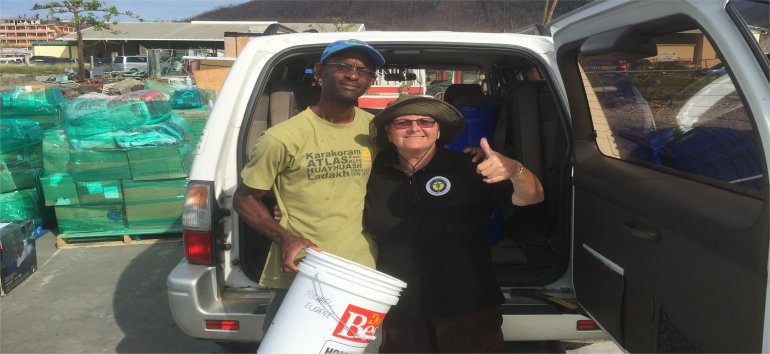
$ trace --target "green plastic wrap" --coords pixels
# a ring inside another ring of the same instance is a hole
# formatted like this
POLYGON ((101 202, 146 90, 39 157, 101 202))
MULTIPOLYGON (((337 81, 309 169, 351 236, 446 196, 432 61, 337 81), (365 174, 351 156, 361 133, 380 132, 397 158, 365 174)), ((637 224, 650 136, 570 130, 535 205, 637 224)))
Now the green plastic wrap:
POLYGON ((111 231, 117 231, 126 229, 126 225, 125 212, 123 203, 117 203, 101 204, 81 205, 59 206, 54 207, 59 231, 62 233, 67 233, 111 231))
POLYGON ((195 88, 185 88, 173 92, 170 99, 171 107, 175 109, 190 109, 202 107, 204 106, 203 96, 199 90, 195 88))
POLYGON ((34 144, 38 144, 42 143, 43 137, 43 130, 38 122, 26 119, 4 119, 0 121, 0 154, 17 151, 34 144))
POLYGON ((70 175, 63 173, 54 173, 40 178, 40 186, 42 190, 44 198, 44 205, 49 206, 76 205, 80 203, 77 186, 74 180, 70 175))
POLYGON ((72 147, 77 150, 109 149, 148 146, 180 145, 184 142, 191 139, 187 123, 182 117, 172 111, 167 115, 168 119, 156 124, 147 124, 127 129, 119 129, 89 136, 77 137, 69 136, 69 141, 72 147))
POLYGON ((12 164, 16 164, 21 162, 28 163, 34 168, 43 167, 42 150, 42 143, 38 143, 36 144, 28 145, 23 147, 19 150, 4 153, 0 153, 0 163, 12 164))
POLYGON ((85 115, 106 111, 111 97, 105 95, 102 97, 94 97, 90 96, 86 97, 80 97, 67 101, 63 106, 63 113, 66 121, 69 120, 74 120, 80 123, 77 119, 85 115))
MULTIPOLYGON (((82 141, 86 137, 95 136, 122 130, 126 130, 149 124, 157 124, 166 120, 171 112, 171 108, 166 95, 158 91, 137 91, 118 96, 110 100, 76 99, 67 104, 64 110, 65 114, 64 121, 65 128, 69 137, 82 141)), ((103 135, 100 140, 104 139, 103 135)))
POLYGON ((169 231, 180 231, 182 227, 182 211, 184 204, 187 179, 182 179, 151 181, 123 181, 123 187, 127 220, 129 229, 163 229, 169 231))
POLYGON ((165 83, 152 80, 144 80, 144 90, 152 90, 159 91, 169 96, 169 97, 173 95, 174 91, 187 88, 186 84, 184 83, 171 82, 165 83))
POLYGON ((10 90, 0 92, 0 118, 6 118, 11 117, 16 118, 27 115, 35 115, 58 114, 65 100, 60 88, 55 86, 41 85, 31 85, 29 86, 17 86, 10 90))
POLYGON ((53 129, 45 131, 42 146, 42 152, 43 166, 47 174, 62 173, 67 173, 69 162, 71 158, 71 147, 67 138, 65 131, 61 129, 53 129))
POLYGON ((178 114, 184 118, 187 124, 190 141, 197 145, 198 145, 210 113, 210 110, 198 109, 190 109, 186 110, 175 110, 175 113, 178 114))
POLYGON ((33 167, 29 162, 23 161, 19 161, 12 163, 0 162, 0 193, 5 193, 21 189, 32 188, 36 186, 38 177, 42 174, 42 169, 33 167))
POLYGON ((184 118, 177 114, 172 112, 167 120, 157 124, 150 124, 126 130, 118 131, 114 134, 116 143, 120 147, 126 148, 148 146, 157 146, 180 145, 190 139, 189 134, 188 125, 184 118))
POLYGON ((78 182, 109 180, 131 179, 131 172, 128 161, 126 150, 122 149, 111 149, 109 150, 84 150, 80 151, 74 150, 70 152, 70 159, 67 168, 67 172, 78 182))
POLYGON ((159 146, 148 146, 132 148, 127 150, 130 167, 133 180, 157 180, 179 178, 187 177, 195 152, 193 145, 189 142, 185 142, 181 145, 159 146))
POLYGON ((0 219, 5 220, 23 220, 27 219, 34 220, 35 226, 41 226, 43 222, 42 208, 38 192, 36 188, 30 188, 28 189, 23 189, 7 193, 0 194, 0 219))

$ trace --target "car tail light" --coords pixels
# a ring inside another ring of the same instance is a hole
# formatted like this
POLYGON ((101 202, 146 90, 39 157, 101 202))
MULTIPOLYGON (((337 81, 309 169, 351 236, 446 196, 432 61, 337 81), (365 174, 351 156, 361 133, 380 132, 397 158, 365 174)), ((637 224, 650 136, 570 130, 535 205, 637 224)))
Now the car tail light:
POLYGON ((235 320, 206 320, 206 330, 216 330, 235 331, 239 331, 239 321, 235 320))
POLYGON ((195 264, 214 265, 216 260, 214 251, 214 238, 211 227, 213 218, 211 189, 210 185, 204 184, 197 182, 190 182, 188 185, 183 212, 183 238, 185 250, 185 255, 188 261, 195 264))
POLYGON ((206 230, 211 230, 212 211, 210 199, 211 189, 209 185, 193 182, 189 182, 187 190, 185 200, 183 215, 183 224, 185 229, 206 230))
POLYGON ((600 328, 597 323, 592 320, 578 320, 577 323, 576 327, 578 331, 585 331, 600 330, 600 328))
POLYGON ((184 230, 183 235, 185 250, 185 255, 189 263, 199 264, 213 265, 214 263, 211 232, 205 232, 189 230, 184 230))

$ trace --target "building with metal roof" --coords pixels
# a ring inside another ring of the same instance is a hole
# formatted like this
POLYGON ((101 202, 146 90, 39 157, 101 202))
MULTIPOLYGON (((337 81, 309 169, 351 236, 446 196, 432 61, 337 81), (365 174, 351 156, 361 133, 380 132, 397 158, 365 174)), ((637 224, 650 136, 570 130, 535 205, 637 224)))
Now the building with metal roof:
MULTIPOLYGON (((206 49, 216 51, 224 50, 226 37, 251 37, 272 34, 296 32, 332 32, 337 31, 337 25, 330 23, 279 23, 275 21, 193 21, 188 23, 178 22, 143 22, 121 23, 111 25, 112 31, 104 30, 84 29, 82 32, 86 56, 108 56, 114 53, 121 55, 130 55, 143 54, 148 49, 206 49)), ((346 24, 344 31, 365 31, 365 26, 361 24, 346 24)), ((57 39, 67 41, 76 41, 76 34, 72 33, 57 39)))

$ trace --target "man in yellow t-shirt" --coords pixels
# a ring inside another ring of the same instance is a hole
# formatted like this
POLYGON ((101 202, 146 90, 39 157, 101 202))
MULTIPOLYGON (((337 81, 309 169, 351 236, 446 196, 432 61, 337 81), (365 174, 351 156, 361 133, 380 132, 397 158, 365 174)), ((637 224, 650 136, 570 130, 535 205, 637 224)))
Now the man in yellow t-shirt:
POLYGON ((273 241, 260 282, 274 290, 265 325, 269 325, 298 269, 294 261, 304 248, 320 249, 369 267, 375 268, 376 247, 373 241, 363 233, 362 220, 363 203, 372 160, 372 144, 369 134, 369 124, 373 115, 356 107, 358 98, 366 92, 376 78, 376 69, 384 64, 384 59, 380 53, 363 41, 350 39, 333 42, 323 52, 320 62, 314 66, 314 78, 321 83, 322 93, 318 103, 286 121, 267 130, 258 140, 251 154, 251 160, 241 173, 242 181, 234 193, 234 205, 241 218, 250 226, 273 241), (261 200, 272 187, 282 214, 280 224, 273 219, 272 214, 261 200))

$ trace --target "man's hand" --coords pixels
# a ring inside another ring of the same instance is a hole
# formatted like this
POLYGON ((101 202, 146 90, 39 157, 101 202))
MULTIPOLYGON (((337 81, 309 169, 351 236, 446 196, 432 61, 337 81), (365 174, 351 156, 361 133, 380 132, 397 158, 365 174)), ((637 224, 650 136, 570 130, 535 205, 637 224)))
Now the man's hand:
POLYGON ((298 272, 297 264, 295 264, 295 260, 300 251, 306 248, 311 248, 318 251, 322 250, 314 243, 306 239, 293 235, 285 235, 282 239, 281 245, 282 259, 282 272, 298 272))
POLYGON ((523 167, 518 161, 508 158, 501 154, 492 150, 486 138, 481 138, 480 143, 480 148, 484 154, 485 158, 484 161, 477 165, 477 172, 485 177, 484 182, 489 183, 493 183, 505 180, 517 175, 520 173, 523 167))
POLYGON ((272 214, 261 200, 269 191, 250 188, 241 182, 234 193, 233 198, 233 206, 243 220, 256 231, 281 247, 282 269, 285 272, 297 272, 298 269, 294 261, 300 251, 305 248, 312 248, 320 251, 320 248, 312 242, 290 232, 279 225, 276 219, 279 218, 280 209, 274 209, 272 214))

